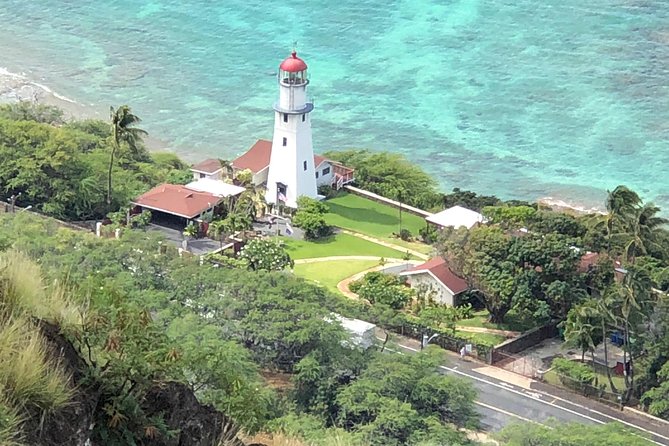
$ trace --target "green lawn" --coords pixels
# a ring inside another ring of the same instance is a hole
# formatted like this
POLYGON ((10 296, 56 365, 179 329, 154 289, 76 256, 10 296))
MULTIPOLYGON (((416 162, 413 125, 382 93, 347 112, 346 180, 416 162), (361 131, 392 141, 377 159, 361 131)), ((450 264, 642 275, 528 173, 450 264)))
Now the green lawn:
POLYGON ((461 326, 476 327, 503 330, 523 332, 532 328, 536 325, 530 321, 521 320, 513 311, 507 313, 504 323, 496 324, 488 322, 488 314, 487 310, 481 310, 474 313, 472 318, 460 320, 456 324, 461 326))
POLYGON ((495 346, 503 342, 508 338, 500 335, 487 333, 475 333, 456 330, 456 335, 461 338, 468 339, 475 343, 483 344, 493 346, 495 346))
MULTIPOLYGON (((547 383, 554 385, 558 387, 569 388, 561 382, 559 377, 555 370, 551 370, 544 374, 544 378, 547 383)), ((612 380, 618 391, 619 392, 625 389, 624 376, 615 375, 612 371, 612 380)), ((605 373, 597 373, 597 377, 599 385, 605 384, 605 390, 609 392, 611 391, 608 378, 605 373)))
POLYGON ((375 256, 387 258, 397 258, 402 259, 406 252, 402 252, 364 240, 348 234, 344 234, 340 233, 317 241, 310 241, 298 240, 284 237, 280 238, 292 259, 299 259, 332 256, 353 256, 358 255, 375 256))
MULTIPOLYGON (((328 224, 358 232, 368 235, 422 252, 427 253, 431 252, 431 247, 421 243, 409 243, 392 237, 393 233, 399 233, 399 209, 352 194, 344 193, 334 198, 329 199, 324 202, 329 208, 329 212, 325 217, 328 224)), ((408 229, 414 237, 418 237, 418 231, 426 225, 425 220, 421 217, 402 211, 402 228, 408 229)))
POLYGON ((380 264, 375 261, 355 260, 353 261, 329 261, 295 265, 294 270, 295 275, 315 282, 323 286, 336 293, 340 293, 337 289, 337 284, 342 280, 355 274, 380 264))

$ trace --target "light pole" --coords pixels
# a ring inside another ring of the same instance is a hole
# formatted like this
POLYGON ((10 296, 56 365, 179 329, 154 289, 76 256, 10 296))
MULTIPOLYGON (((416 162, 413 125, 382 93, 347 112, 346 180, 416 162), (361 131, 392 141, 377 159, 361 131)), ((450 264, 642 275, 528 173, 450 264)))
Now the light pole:
POLYGON ((402 191, 398 189, 398 194, 397 192, 398 197, 399 209, 399 236, 401 239, 402 235, 402 191))

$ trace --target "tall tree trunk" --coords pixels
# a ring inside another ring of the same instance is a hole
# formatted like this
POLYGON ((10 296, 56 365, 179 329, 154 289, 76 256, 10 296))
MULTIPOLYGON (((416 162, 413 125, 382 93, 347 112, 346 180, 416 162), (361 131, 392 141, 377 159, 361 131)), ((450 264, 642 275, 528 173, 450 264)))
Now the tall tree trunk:
POLYGON ((109 165, 108 172, 108 182, 107 201, 106 199, 108 209, 106 210, 111 213, 112 193, 112 177, 113 165, 116 148, 116 142, 115 145, 111 152, 109 165))
POLYGON ((611 375, 610 369, 608 365, 608 351, 606 331, 606 325, 604 321, 602 321, 602 333, 604 349, 604 356, 605 368, 610 387, 610 388, 613 393, 617 393, 617 390, 613 382, 611 375))
POLYGON ((599 386, 598 374, 596 366, 595 358, 594 349, 590 349, 591 357, 591 366, 592 366, 595 377, 594 385, 597 387, 599 386))

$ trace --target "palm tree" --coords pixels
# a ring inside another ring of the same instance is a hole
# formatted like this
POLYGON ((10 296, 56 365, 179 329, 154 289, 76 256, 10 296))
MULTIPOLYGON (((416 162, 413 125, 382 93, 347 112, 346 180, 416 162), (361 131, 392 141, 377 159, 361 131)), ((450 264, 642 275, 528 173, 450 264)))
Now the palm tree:
POLYGON ((611 255, 613 237, 617 235, 628 233, 629 223, 636 214, 637 209, 641 203, 641 199, 636 193, 625 186, 619 185, 613 191, 609 191, 607 197, 605 204, 607 212, 603 219, 600 223, 605 225, 607 237, 607 250, 611 255))
POLYGON ((623 364, 627 364, 629 355, 629 373, 625 373, 625 383, 627 390, 627 394, 626 398, 628 400, 634 387, 634 376, 633 359, 630 342, 633 332, 647 315, 653 295, 652 288, 652 282, 647 274, 644 270, 631 266, 625 275, 620 285, 616 287, 617 291, 617 309, 619 318, 619 322, 622 327, 624 339, 623 358, 623 364))
POLYGON ((209 224, 208 231, 211 237, 219 241, 221 248, 223 245, 223 236, 226 231, 226 224, 225 220, 215 220, 209 224))
POLYGON ((141 122, 141 119, 132 113, 130 107, 126 105, 122 105, 116 109, 110 106, 110 113, 111 131, 113 139, 112 149, 110 155, 108 174, 107 203, 108 207, 111 212, 112 194, 112 175, 114 162, 114 158, 122 142, 126 143, 132 152, 136 152, 138 145, 141 141, 142 137, 148 134, 144 129, 134 127, 141 122))
POLYGON ((608 342, 607 344, 608 327, 615 319, 612 308, 615 301, 613 294, 609 289, 607 292, 601 294, 601 295, 595 302, 595 308, 597 312, 600 324, 602 340, 603 342, 605 368, 610 388, 613 393, 618 392, 613 382, 610 370, 608 366, 608 342))
POLYGON ((569 312, 566 320, 563 325, 565 341, 567 345, 579 348, 582 351, 581 362, 584 362, 585 353, 590 352, 592 356, 593 367, 594 369, 594 351, 598 340, 599 322, 599 316, 597 311, 596 304, 592 301, 587 301, 582 304, 573 308, 569 312))
POLYGON ((660 208, 651 203, 646 203, 636 210, 634 217, 630 222, 629 235, 630 238, 625 247, 625 261, 632 264, 637 256, 648 254, 649 249, 651 250, 662 252, 663 248, 659 242, 660 238, 658 233, 669 221, 656 215, 660 210, 660 208))
POLYGON ((234 169, 231 161, 223 159, 219 159, 219 161, 223 170, 224 171, 227 178, 233 179, 234 169))

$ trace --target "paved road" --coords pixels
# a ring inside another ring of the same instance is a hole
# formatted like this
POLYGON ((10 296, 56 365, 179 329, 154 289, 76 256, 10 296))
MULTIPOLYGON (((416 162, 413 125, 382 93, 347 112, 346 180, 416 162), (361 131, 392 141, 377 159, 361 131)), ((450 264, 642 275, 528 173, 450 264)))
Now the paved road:
MULTIPOLYGON (((590 424, 601 424, 616 421, 644 432, 656 445, 669 446, 669 425, 651 420, 646 417, 626 412, 621 412, 616 409, 568 392, 563 393, 558 389, 536 381, 522 378, 516 385, 475 371, 485 366, 472 360, 461 361, 455 358, 450 366, 441 366, 444 373, 454 374, 470 380, 478 391, 477 403, 484 431, 496 431, 513 422, 526 421, 544 424, 551 419, 560 422, 576 422, 590 424)), ((399 346, 404 352, 417 351, 413 347, 406 345, 399 346)))

